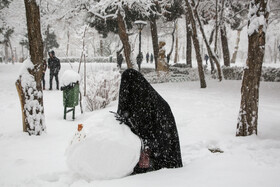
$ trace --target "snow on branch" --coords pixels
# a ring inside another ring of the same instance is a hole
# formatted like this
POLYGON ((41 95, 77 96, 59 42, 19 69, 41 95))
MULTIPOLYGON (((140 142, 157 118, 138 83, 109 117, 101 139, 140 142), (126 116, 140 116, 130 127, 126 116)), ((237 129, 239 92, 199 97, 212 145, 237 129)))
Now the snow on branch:
POLYGON ((250 4, 250 7, 248 16, 249 20, 248 25, 248 35, 250 36, 256 32, 258 32, 260 27, 262 27, 262 31, 265 32, 266 32, 267 28, 267 18, 268 10, 267 8, 263 9, 260 2, 256 2, 256 0, 252 0, 250 4))
POLYGON ((142 14, 142 16, 149 16, 152 12, 153 14, 157 13, 155 12, 151 9, 151 7, 156 5, 153 0, 104 0, 91 5, 91 7, 89 11, 89 12, 102 19, 115 18, 117 17, 118 12, 120 12, 124 18, 125 16, 125 9, 133 9, 142 14))
POLYGON ((30 127, 26 130, 30 133, 28 134, 33 134, 37 135, 42 133, 45 129, 44 109, 42 105, 39 103, 38 99, 42 98, 43 97, 43 93, 37 89, 36 84, 35 77, 30 72, 33 68, 34 70, 34 65, 28 57, 24 62, 19 77, 20 75, 21 86, 23 90, 22 90, 25 96, 25 101, 23 110, 26 114, 26 120, 30 127), (43 126, 39 125, 42 121, 43 126))

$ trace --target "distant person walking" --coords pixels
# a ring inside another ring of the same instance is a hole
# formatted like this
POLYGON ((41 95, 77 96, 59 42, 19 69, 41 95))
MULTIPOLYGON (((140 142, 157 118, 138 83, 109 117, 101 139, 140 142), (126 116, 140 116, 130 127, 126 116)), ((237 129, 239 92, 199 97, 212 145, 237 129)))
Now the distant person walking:
POLYGON ((152 53, 151 52, 150 58, 150 62, 153 63, 154 57, 152 53))
POLYGON ((45 73, 47 68, 47 64, 45 58, 43 61, 43 67, 42 76, 43 90, 45 90, 45 73))
POLYGON ((149 53, 147 53, 146 56, 146 62, 149 63, 149 53))
POLYGON ((58 74, 61 68, 60 61, 55 55, 55 53, 55 52, 53 51, 49 52, 49 54, 50 59, 49 57, 48 61, 48 67, 50 70, 50 85, 49 90, 52 90, 52 83, 53 77, 55 77, 56 83, 56 87, 58 91, 59 89, 59 83, 58 74))
POLYGON ((124 59, 122 54, 120 53, 122 52, 117 52, 117 64, 120 69, 121 69, 122 64, 123 60, 124 59))
POLYGON ((204 59, 206 61, 206 65, 208 65, 208 61, 209 57, 207 54, 205 54, 204 59))

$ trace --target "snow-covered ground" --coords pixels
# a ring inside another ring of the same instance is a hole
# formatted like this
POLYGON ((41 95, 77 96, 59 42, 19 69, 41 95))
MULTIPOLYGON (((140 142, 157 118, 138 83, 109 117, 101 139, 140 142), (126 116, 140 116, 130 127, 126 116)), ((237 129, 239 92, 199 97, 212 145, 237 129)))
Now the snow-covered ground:
MULTIPOLYGON (((14 84, 22 64, 0 64, 0 81, 1 85, 0 100, 0 186, 86 186, 133 187, 142 186, 160 187, 211 186, 215 187, 219 186, 270 187, 280 186, 280 83, 261 82, 260 93, 259 118, 259 136, 235 137, 235 133, 240 100, 240 93, 241 81, 226 81, 218 82, 214 80, 207 81, 208 88, 204 89, 199 89, 199 82, 166 83, 153 85, 156 89, 170 105, 175 117, 180 137, 182 155, 184 167, 179 169, 165 169, 155 172, 140 175, 130 176, 120 179, 97 181, 88 181, 71 173, 66 164, 65 150, 77 128, 77 123, 83 123, 85 129, 89 128, 94 125, 95 120, 99 120, 110 111, 117 111, 117 102, 113 102, 105 109, 86 113, 82 115, 77 111, 76 120, 72 121, 70 115, 67 120, 63 120, 62 92, 56 90, 52 91, 44 90, 44 99, 47 133, 40 136, 30 136, 22 132, 21 111, 18 96, 14 84), (225 153, 211 153, 207 148, 220 148, 225 153)), ((99 69, 110 69, 113 65, 91 65, 90 69, 95 71, 99 69)), ((61 74, 71 67, 67 64, 63 64, 61 74)), ((46 79, 48 89, 48 71, 46 79)))

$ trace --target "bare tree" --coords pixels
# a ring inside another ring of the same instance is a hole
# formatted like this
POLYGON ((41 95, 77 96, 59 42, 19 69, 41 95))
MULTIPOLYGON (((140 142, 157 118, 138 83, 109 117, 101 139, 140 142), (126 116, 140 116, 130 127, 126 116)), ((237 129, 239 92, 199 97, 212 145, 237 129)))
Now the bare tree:
POLYGON ((197 63, 198 65, 198 69, 200 80, 200 84, 201 88, 206 88, 207 85, 206 84, 204 72, 202 62, 202 57, 201 57, 199 41, 197 35, 196 22, 194 17, 192 8, 188 1, 189 0, 185 0, 186 4, 187 12, 191 22, 192 28, 192 38, 196 54, 197 63))
POLYGON ((119 27, 118 32, 120 39, 121 40, 124 47, 124 52, 127 65, 127 68, 133 68, 133 66, 131 60, 131 46, 130 46, 128 34, 127 35, 125 23, 123 17, 119 11, 117 15, 118 29, 119 27))
POLYGON ((237 129, 236 136, 246 136, 259 133, 257 128, 258 118, 259 90, 260 80, 266 41, 265 39, 266 35, 266 29, 268 21, 269 14, 267 8, 267 0, 251 0, 250 5, 249 17, 248 26, 248 55, 244 71, 241 90, 241 101, 239 115, 237 125, 237 129))
POLYGON ((233 65, 236 61, 236 59, 239 47, 240 40, 241 30, 239 30, 241 29, 237 30, 237 36, 235 45, 233 55, 232 53, 231 63, 233 63, 233 65))
POLYGON ((172 38, 172 42, 170 51, 167 55, 167 63, 169 63, 172 52, 173 52, 175 39, 175 34, 177 22, 177 20, 175 20, 174 23, 173 29, 171 34, 172 38))
POLYGON ((218 33, 219 26, 218 21, 218 0, 216 0, 215 5, 216 5, 215 8, 215 39, 214 43, 215 41, 214 46, 214 51, 217 55, 217 47, 218 33))
POLYGON ((174 59, 174 63, 177 63, 179 61, 178 56, 178 27, 177 22, 175 28, 176 28, 176 32, 175 47, 175 52, 174 59))
MULTIPOLYGON (((221 82, 222 80, 222 76, 220 64, 216 56, 212 51, 209 44, 207 39, 201 22, 197 11, 197 8, 199 4, 199 0, 196 6, 195 5, 195 4, 194 0, 192 0, 192 6, 195 6, 193 9, 193 13, 198 23, 200 30, 201 33, 203 37, 204 42, 206 46, 208 54, 210 58, 210 60, 212 59, 215 63, 217 68, 218 74, 218 78, 221 82)), ((188 4, 191 6, 189 3, 188 4)))
POLYGON ((25 4, 27 24, 29 44, 29 49, 31 60, 27 60, 25 63, 25 71, 21 74, 19 78, 16 82, 16 85, 20 100, 22 109, 23 131, 29 133, 29 135, 40 135, 46 128, 45 126, 44 115, 43 96, 41 82, 43 63, 43 43, 41 34, 40 17, 40 12, 39 7, 36 2, 36 0, 24 0, 25 4))
POLYGON ((155 68, 157 71, 157 63, 159 51, 158 39, 157 24, 155 16, 154 18, 153 16, 150 20, 150 25, 151 31, 152 41, 154 54, 155 64, 155 68))
POLYGON ((186 25, 186 42, 187 46, 186 49, 186 62, 188 67, 192 67, 192 45, 191 41, 192 43, 191 36, 191 25, 189 17, 187 12, 185 13, 186 25))
POLYGON ((224 64, 226 66, 230 66, 230 55, 228 45, 228 41, 227 36, 226 27, 224 23, 224 14, 223 16, 224 10, 225 0, 222 0, 221 5, 222 3, 222 7, 220 19, 220 29, 221 41, 223 54, 224 64))

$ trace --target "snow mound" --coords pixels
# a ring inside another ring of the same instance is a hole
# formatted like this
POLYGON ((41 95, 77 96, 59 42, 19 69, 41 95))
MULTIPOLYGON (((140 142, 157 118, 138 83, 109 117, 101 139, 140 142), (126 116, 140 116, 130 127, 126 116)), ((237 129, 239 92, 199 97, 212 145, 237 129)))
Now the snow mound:
POLYGON ((141 145, 139 137, 132 133, 129 127, 118 122, 112 114, 107 114, 102 117, 102 119, 92 120, 90 124, 84 124, 88 126, 94 124, 86 135, 85 138, 71 144, 67 150, 66 154, 67 158, 67 164, 70 170, 84 178, 91 180, 99 180, 119 178, 126 176, 132 173, 134 168, 139 161, 141 145))
POLYGON ((76 72, 72 70, 66 70, 63 74, 61 80, 62 86, 67 86, 72 83, 77 83, 75 82, 80 81, 80 75, 76 72))

